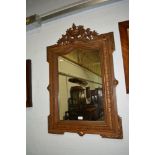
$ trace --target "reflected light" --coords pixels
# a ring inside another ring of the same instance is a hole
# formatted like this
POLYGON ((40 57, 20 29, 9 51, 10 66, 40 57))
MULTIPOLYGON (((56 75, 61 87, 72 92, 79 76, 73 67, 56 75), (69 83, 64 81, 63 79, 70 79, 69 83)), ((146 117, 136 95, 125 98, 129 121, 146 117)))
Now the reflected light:
POLYGON ((65 60, 61 59, 59 61, 61 62, 65 60))

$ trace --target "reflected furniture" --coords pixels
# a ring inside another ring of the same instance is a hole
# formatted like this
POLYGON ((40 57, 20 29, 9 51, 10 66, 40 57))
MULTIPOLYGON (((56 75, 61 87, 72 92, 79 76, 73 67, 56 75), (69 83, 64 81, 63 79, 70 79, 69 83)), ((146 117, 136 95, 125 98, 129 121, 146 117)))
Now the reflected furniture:
POLYGON ((94 90, 90 90, 90 95, 91 93, 90 99, 91 97, 90 103, 87 103, 86 101, 86 97, 84 95, 84 89, 82 87, 78 86, 73 86, 75 87, 71 87, 70 94, 71 92, 71 98, 68 99, 68 111, 65 112, 64 120, 76 120, 80 119, 84 120, 101 120, 101 119, 103 116, 103 108, 102 88, 98 88, 94 90), (79 117, 80 115, 80 118, 79 117))

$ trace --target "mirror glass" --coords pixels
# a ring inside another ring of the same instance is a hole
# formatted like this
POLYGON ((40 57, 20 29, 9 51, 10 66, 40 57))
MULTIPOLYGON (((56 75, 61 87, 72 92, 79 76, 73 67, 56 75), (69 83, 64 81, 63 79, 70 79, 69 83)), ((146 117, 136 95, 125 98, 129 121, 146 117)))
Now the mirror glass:
POLYGON ((100 121, 104 120, 103 102, 102 83, 101 70, 101 66, 99 52, 98 50, 93 50, 77 49, 65 55, 61 56, 58 57, 58 66, 59 88, 59 95, 58 99, 59 105, 59 116, 60 120, 83 120, 96 121, 100 121))

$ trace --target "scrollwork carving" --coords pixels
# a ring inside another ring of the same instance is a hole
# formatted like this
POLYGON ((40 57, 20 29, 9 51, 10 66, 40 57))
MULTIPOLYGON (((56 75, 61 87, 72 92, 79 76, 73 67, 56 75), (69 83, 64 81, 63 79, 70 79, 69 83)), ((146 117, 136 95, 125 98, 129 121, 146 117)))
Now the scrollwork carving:
POLYGON ((68 29, 67 30, 65 35, 61 35, 63 36, 58 40, 57 44, 60 45, 65 45, 75 42, 73 41, 83 40, 81 41, 86 41, 95 39, 99 36, 97 32, 95 31, 91 31, 90 28, 84 29, 84 26, 81 25, 77 26, 73 23, 72 27, 68 29))

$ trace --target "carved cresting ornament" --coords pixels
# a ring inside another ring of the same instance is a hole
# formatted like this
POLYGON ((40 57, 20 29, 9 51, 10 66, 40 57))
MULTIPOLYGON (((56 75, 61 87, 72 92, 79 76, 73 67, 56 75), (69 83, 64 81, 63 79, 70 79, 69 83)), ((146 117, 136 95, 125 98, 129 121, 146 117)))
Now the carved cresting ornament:
POLYGON ((81 25, 77 26, 73 23, 72 27, 68 29, 67 30, 65 35, 62 35, 62 38, 59 39, 57 43, 59 45, 66 45, 74 42, 75 41, 81 40, 84 41, 92 40, 98 38, 99 35, 98 34, 96 31, 91 31, 90 28, 84 29, 85 28, 81 25))

